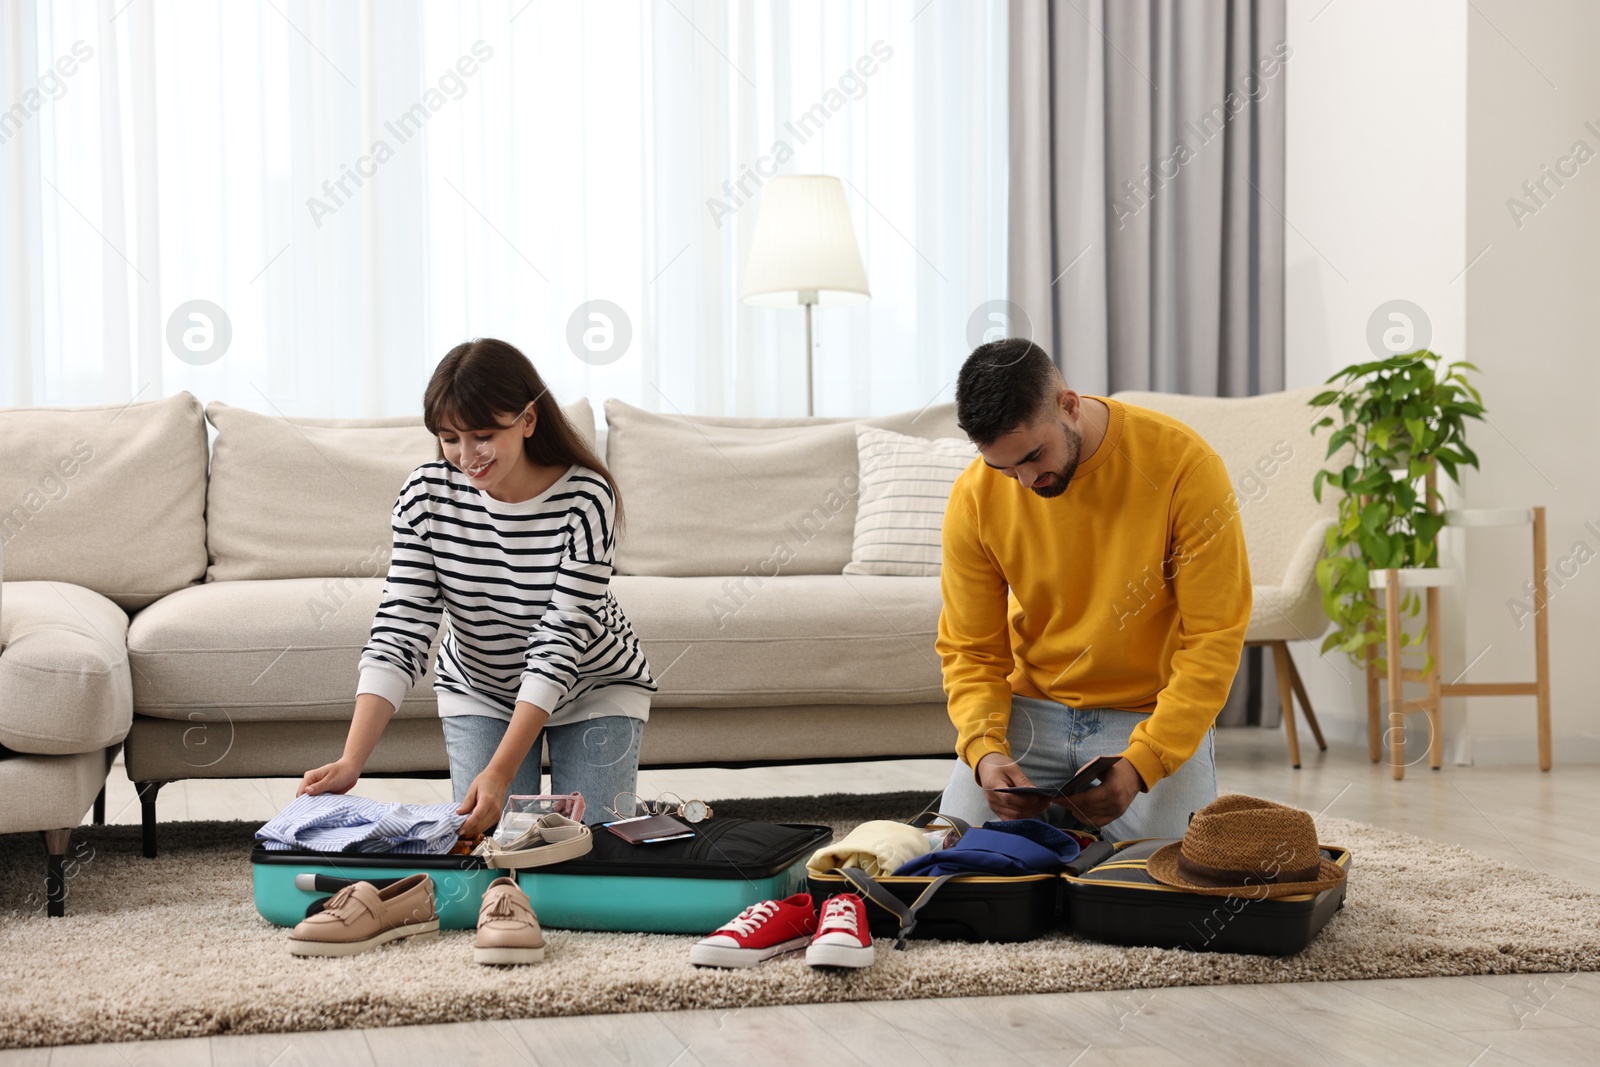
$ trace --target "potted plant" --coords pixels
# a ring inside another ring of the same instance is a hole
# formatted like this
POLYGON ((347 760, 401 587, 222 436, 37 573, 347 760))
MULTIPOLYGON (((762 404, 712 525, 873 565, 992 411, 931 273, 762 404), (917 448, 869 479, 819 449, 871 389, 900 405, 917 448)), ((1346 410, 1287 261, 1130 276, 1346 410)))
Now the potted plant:
MULTIPOLYGON (((1309 403, 1322 411, 1337 402, 1342 424, 1331 434, 1326 460, 1348 444, 1353 450, 1351 462, 1338 470, 1318 469, 1313 478, 1313 492, 1319 503, 1325 484, 1342 490, 1338 521, 1326 533, 1327 554, 1315 568, 1325 612, 1335 626, 1320 651, 1343 650, 1355 665, 1365 670, 1370 645, 1379 644, 1379 670, 1389 670, 1381 648, 1386 635, 1382 600, 1368 583, 1372 570, 1437 567, 1437 536, 1444 516, 1430 506, 1436 465, 1454 482, 1461 464, 1478 468, 1478 458, 1465 443, 1464 420, 1483 417, 1482 398, 1463 372, 1479 369, 1464 360, 1444 366, 1441 357, 1425 349, 1408 354, 1347 367, 1328 378, 1328 383, 1344 380, 1343 388, 1318 393, 1309 403)), ((1401 609, 1407 618, 1417 615, 1421 601, 1414 589, 1405 589, 1401 609)), ((1401 647, 1421 645, 1427 634, 1406 635, 1402 628, 1401 647)), ((1313 433, 1336 422, 1330 414, 1313 424, 1313 433)), ((1424 674, 1432 669, 1431 656, 1423 667, 1424 674)))

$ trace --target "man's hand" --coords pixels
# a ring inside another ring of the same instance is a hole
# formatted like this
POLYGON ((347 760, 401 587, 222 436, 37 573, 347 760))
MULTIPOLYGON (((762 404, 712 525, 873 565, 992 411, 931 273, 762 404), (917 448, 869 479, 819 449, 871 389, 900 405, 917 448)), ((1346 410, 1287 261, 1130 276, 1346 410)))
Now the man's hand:
POLYGON ((1080 820, 1096 827, 1102 827, 1121 816, 1141 790, 1142 780, 1134 766, 1125 758, 1121 758, 1107 773, 1101 784, 1058 801, 1080 820))
POLYGON ((458 832, 458 838, 470 839, 484 833, 498 821, 504 807, 509 781, 494 773, 492 769, 486 769, 473 779, 456 814, 471 813, 458 832))
POLYGON ((1022 787, 1034 785, 1010 757, 997 752, 990 752, 980 759, 977 769, 979 781, 985 791, 985 798, 991 810, 1001 819, 1021 819, 1036 816, 1048 806, 1049 798, 994 792, 999 787, 1022 787))

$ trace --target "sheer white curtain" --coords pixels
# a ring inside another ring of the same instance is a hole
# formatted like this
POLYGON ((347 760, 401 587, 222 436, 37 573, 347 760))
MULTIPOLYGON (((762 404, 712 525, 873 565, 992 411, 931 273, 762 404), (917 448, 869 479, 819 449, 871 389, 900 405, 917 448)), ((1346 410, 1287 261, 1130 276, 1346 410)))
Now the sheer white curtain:
POLYGON ((1004 4, 945 0, 488 2, 462 5, 294 0, 111 0, 46 3, 10 0, 0 14, 0 269, 0 405, 64 405, 149 399, 182 391, 275 414, 362 417, 416 413, 429 371, 452 345, 475 335, 503 336, 528 353, 561 399, 614 397, 663 412, 781 415, 804 413, 804 314, 744 307, 736 298, 763 183, 774 174, 829 173, 843 179, 874 296, 869 304, 817 313, 819 415, 881 413, 949 399, 974 308, 1006 293, 1006 13, 1004 4), (567 338, 574 310, 595 299, 620 306, 632 338, 624 354, 608 364, 574 355, 567 338), (232 336, 214 360, 223 322, 193 300, 217 305, 232 336))

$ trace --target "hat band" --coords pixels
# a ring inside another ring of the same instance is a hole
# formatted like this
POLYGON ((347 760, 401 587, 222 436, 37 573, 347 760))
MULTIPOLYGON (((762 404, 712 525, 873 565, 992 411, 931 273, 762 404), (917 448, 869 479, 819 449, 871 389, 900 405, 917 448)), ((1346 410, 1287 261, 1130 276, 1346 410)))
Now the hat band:
POLYGON ((1321 870, 1320 861, 1305 868, 1289 871, 1281 870, 1272 874, 1250 869, 1232 869, 1215 867, 1199 863, 1188 858, 1180 850, 1176 865, 1178 873, 1194 884, 1210 887, 1230 887, 1247 885, 1253 878, 1261 883, 1288 884, 1317 880, 1321 870))

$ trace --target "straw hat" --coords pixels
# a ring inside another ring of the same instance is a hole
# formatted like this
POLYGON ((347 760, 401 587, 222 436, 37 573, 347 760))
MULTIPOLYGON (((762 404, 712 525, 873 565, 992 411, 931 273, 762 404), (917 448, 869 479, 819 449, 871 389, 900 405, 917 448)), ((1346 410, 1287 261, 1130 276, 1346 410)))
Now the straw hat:
POLYGON ((1322 856, 1311 814, 1304 811, 1242 794, 1224 795, 1192 815, 1183 838, 1154 852, 1145 865, 1150 877, 1160 883, 1204 895, 1249 897, 1259 899, 1318 892, 1344 882, 1346 870, 1322 856))

